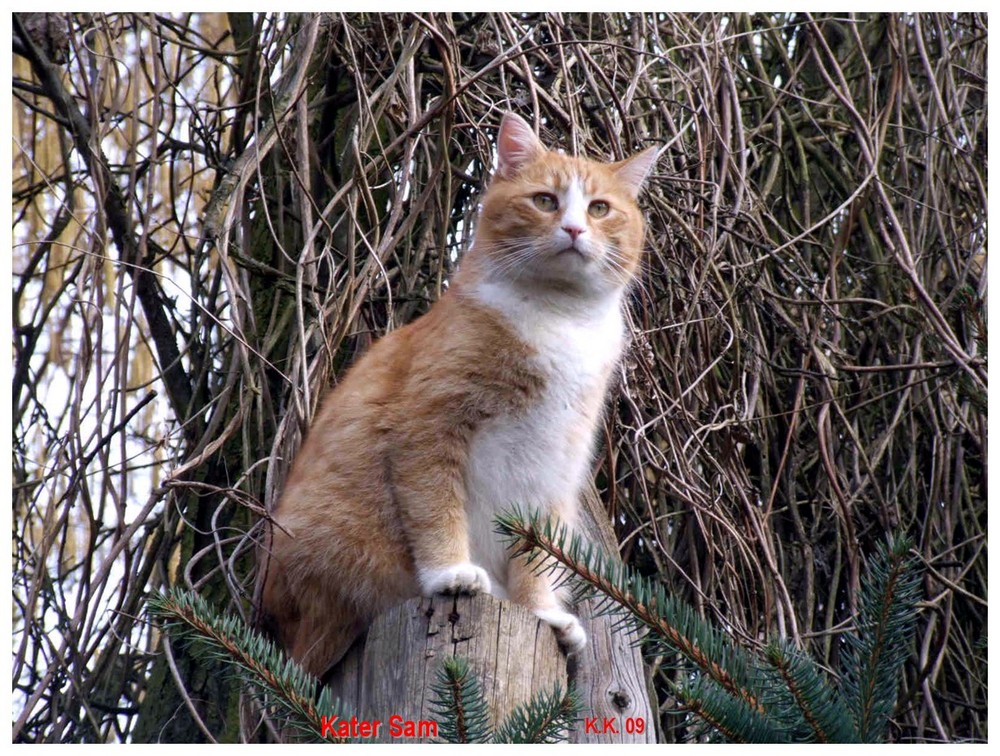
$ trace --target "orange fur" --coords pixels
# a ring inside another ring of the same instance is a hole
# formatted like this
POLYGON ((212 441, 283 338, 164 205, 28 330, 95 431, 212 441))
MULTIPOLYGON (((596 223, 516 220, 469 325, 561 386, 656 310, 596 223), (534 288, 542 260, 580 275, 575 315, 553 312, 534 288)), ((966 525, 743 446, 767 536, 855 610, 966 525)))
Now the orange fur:
POLYGON ((475 240, 447 294, 424 316, 378 341, 326 398, 295 461, 277 508, 264 562, 263 613, 284 647, 309 671, 322 677, 377 614, 420 593, 489 590, 527 605, 550 623, 573 650, 584 642, 578 622, 564 610, 546 577, 509 560, 502 548, 489 544, 492 517, 505 505, 524 504, 572 524, 609 378, 621 350, 620 299, 638 265, 644 226, 634 198, 655 156, 649 150, 621 163, 605 164, 546 151, 519 117, 507 115, 500 129, 498 172, 484 198, 475 240), (548 212, 537 205, 536 194, 549 192, 577 212, 548 212), (591 218, 594 200, 609 204, 607 216, 591 218), (531 501, 507 501, 508 490, 531 501))

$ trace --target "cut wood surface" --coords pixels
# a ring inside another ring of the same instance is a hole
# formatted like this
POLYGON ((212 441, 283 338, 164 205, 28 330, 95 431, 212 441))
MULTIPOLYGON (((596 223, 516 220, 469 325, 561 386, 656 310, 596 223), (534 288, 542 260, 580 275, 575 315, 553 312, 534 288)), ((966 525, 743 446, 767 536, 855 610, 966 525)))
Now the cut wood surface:
MULTIPOLYGON (((620 627, 612 633, 613 617, 596 615, 593 601, 584 601, 577 609, 588 636, 588 643, 578 655, 567 659, 559 649, 553 631, 524 607, 486 595, 413 599, 379 616, 333 672, 328 684, 346 716, 383 724, 369 740, 376 742, 434 742, 433 728, 420 729, 420 722, 435 722, 432 685, 445 658, 453 655, 464 658, 480 681, 495 723, 500 723, 515 706, 559 684, 564 691, 569 680, 575 685, 582 704, 581 718, 568 740, 578 743, 614 743, 656 742, 643 664, 632 633, 620 627), (414 724, 414 734, 394 736, 389 722, 414 724)), ((610 553, 615 553, 610 528, 605 516, 588 500, 581 532, 610 553)))

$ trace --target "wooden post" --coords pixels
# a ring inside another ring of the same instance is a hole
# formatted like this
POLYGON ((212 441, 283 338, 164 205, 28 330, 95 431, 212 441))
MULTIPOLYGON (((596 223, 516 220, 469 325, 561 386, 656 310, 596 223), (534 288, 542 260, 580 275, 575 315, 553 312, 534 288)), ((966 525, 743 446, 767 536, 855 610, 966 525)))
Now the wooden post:
MULTIPOLYGON (((495 723, 502 721, 514 706, 559 683, 563 690, 572 680, 583 703, 582 718, 568 740, 577 743, 655 743, 655 728, 643 665, 632 633, 620 629, 613 634, 611 617, 595 615, 593 601, 576 607, 589 639, 585 649, 569 660, 558 649, 553 631, 523 607, 488 595, 413 599, 379 616, 331 674, 328 684, 345 713, 356 715, 360 722, 382 722, 366 741, 407 743, 434 742, 436 718, 431 708, 431 687, 444 658, 453 655, 463 657, 480 681, 495 723)), ((616 552, 610 525, 593 495, 585 503, 581 533, 612 554, 616 552)))
MULTIPOLYGON (((649 683, 634 631, 620 627, 613 633, 615 621, 612 616, 599 614, 596 600, 587 600, 576 608, 588 636, 588 643, 578 655, 571 677, 584 704, 582 720, 569 740, 580 743, 655 743, 657 723, 650 704, 649 683)), ((618 556, 618 545, 610 523, 595 490, 590 487, 581 503, 581 513, 578 529, 582 536, 599 547, 610 557, 618 556)))

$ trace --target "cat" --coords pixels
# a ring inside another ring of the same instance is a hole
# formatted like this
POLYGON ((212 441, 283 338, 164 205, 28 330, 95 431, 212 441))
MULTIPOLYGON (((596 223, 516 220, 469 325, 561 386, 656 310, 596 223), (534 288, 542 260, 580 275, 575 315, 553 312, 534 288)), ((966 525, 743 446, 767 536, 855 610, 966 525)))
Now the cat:
POLYGON ((502 119, 496 143, 498 166, 481 203, 474 241, 444 295, 424 316, 376 341, 326 397, 294 463, 274 514, 262 593, 263 616, 292 657, 313 674, 322 678, 379 612, 419 595, 487 592, 523 604, 554 629, 563 649, 570 654, 583 647, 587 637, 577 617, 568 611, 549 577, 511 555, 494 529, 494 516, 515 506, 574 525, 580 493, 590 475, 595 438, 610 377, 624 346, 623 298, 639 266, 645 228, 636 197, 658 154, 655 146, 616 163, 602 163, 547 150, 524 119, 509 112, 502 119))

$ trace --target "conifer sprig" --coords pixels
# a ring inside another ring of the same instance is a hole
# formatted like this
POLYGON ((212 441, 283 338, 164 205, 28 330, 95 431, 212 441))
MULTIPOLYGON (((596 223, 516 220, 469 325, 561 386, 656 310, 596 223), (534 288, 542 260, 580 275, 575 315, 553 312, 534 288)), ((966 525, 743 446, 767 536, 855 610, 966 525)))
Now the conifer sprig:
POLYGON ((558 685, 549 693, 539 692, 526 703, 515 707, 495 731, 491 727, 487 703, 478 680, 463 658, 453 657, 444 661, 432 686, 431 709, 437 717, 439 738, 445 742, 458 744, 479 743, 552 743, 565 740, 580 712, 580 704, 572 688, 564 694, 558 685))
POLYGON ((155 595, 148 600, 149 615, 161 621, 168 632, 185 641, 193 643, 214 658, 221 658, 240 680, 250 685, 260 693, 265 707, 280 715, 284 725, 295 730, 306 739, 328 742, 337 739, 323 736, 322 716, 332 717, 338 714, 337 706, 326 689, 320 689, 319 681, 293 661, 285 658, 276 645, 246 625, 241 618, 230 615, 219 615, 201 596, 179 589, 173 589, 166 594, 155 595))
POLYGON ((769 688, 770 694, 766 706, 773 715, 782 722, 790 740, 799 742, 846 743, 857 742, 858 738, 852 727, 848 709, 838 692, 821 673, 812 659, 786 642, 773 641, 764 648, 763 657, 770 664, 772 672, 777 678, 769 688))
POLYGON ((920 596, 920 576, 915 559, 909 555, 913 543, 908 537, 894 537, 886 544, 881 546, 862 582, 856 632, 845 637, 846 648, 842 690, 859 736, 863 742, 878 742, 883 738, 888 720, 895 706, 900 671, 910 652, 910 643, 917 617, 913 609, 920 596))
POLYGON ((673 686, 682 708, 699 719, 717 735, 734 742, 876 742, 884 739, 886 723, 895 705, 900 670, 907 657, 915 623, 920 578, 915 561, 907 557, 911 541, 896 537, 880 548, 862 584, 857 634, 846 637, 847 649, 841 690, 836 689, 812 659, 788 643, 772 642, 761 652, 749 652, 695 613, 690 606, 667 595, 662 586, 611 560, 562 526, 515 511, 497 518, 497 531, 510 541, 510 549, 549 570, 558 564, 601 603, 602 610, 624 610, 632 620, 650 630, 643 642, 675 652, 692 664, 696 674, 673 686))
POLYGON ((619 562, 612 562, 599 550, 583 542, 577 534, 570 535, 565 527, 534 516, 526 517, 516 510, 496 518, 497 530, 514 545, 515 553, 541 552, 551 557, 578 578, 587 591, 607 608, 609 604, 626 612, 632 619, 653 631, 647 642, 656 643, 659 639, 672 651, 677 652, 724 689, 757 710, 762 710, 757 695, 751 691, 755 680, 745 651, 716 629, 699 618, 690 606, 666 594, 661 585, 643 577, 619 562))
POLYGON ((526 703, 515 707, 495 733, 492 742, 497 743, 526 743, 530 744, 553 743, 565 740, 575 721, 580 717, 581 705, 577 696, 571 687, 564 694, 558 684, 551 692, 538 694, 526 703))
POLYGON ((705 735, 711 740, 722 740, 733 743, 765 743, 788 742, 786 731, 775 725, 771 717, 760 710, 747 704, 744 700, 733 696, 709 678, 702 676, 675 686, 675 693, 683 709, 696 717, 703 726, 694 730, 693 737, 697 738, 705 735))
POLYGON ((437 679, 432 685, 433 696, 430 703, 431 709, 438 717, 438 736, 446 742, 463 744, 488 742, 490 738, 488 707, 478 680, 471 672, 466 661, 459 657, 452 657, 445 660, 438 672, 437 679))

